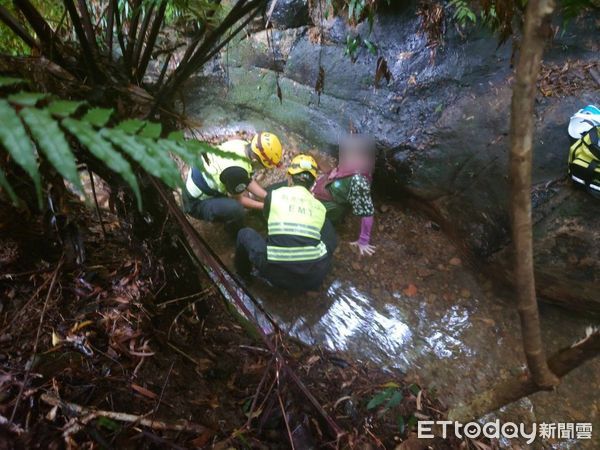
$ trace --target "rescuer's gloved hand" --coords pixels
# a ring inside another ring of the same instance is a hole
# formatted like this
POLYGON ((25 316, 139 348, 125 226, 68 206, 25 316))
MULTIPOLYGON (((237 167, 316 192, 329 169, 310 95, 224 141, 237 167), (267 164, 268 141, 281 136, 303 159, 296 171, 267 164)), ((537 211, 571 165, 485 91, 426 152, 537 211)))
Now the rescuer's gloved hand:
POLYGON ((359 242, 361 241, 355 241, 350 243, 351 246, 358 248, 359 254, 362 256, 371 256, 375 253, 376 249, 376 247, 372 245, 368 244, 363 244, 359 242))

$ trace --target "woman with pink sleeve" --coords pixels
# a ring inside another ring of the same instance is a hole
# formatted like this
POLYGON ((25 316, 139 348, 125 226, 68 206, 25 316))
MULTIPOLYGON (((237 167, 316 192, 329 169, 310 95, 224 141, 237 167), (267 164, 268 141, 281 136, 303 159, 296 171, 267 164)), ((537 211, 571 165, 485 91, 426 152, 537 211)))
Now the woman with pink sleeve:
POLYGON ((357 247, 361 255, 373 255, 376 249, 371 243, 371 233, 373 225, 374 207, 371 194, 371 186, 375 160, 375 144, 372 138, 364 135, 351 135, 341 141, 338 166, 330 172, 321 176, 317 181, 313 190, 314 196, 323 203, 327 210, 327 217, 335 224, 340 223, 348 212, 361 218, 360 236, 351 245, 357 247))

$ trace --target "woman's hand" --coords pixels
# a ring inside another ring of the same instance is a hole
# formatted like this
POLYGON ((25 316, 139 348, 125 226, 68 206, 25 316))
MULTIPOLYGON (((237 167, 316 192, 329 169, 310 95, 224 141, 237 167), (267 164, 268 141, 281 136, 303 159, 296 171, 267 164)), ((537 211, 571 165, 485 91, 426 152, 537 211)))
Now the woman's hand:
POLYGON ((362 244, 358 241, 355 241, 350 243, 351 246, 358 248, 359 254, 362 256, 371 256, 375 253, 376 249, 376 247, 372 245, 368 244, 362 244))

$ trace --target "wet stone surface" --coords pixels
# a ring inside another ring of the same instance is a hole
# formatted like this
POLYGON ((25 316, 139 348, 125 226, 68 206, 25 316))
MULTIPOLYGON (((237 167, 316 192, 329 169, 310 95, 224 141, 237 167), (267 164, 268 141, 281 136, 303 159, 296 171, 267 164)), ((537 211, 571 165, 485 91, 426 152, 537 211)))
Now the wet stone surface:
MULTIPOLYGON (((253 280, 248 286, 265 308, 286 331, 306 342, 348 352, 358 359, 373 361, 383 366, 399 368, 416 381, 422 382, 438 392, 451 406, 466 399, 501 378, 511 376, 511 370, 524 364, 517 311, 510 293, 497 291, 476 268, 469 264, 436 223, 402 204, 377 199, 373 240, 378 250, 373 258, 359 257, 348 244, 358 236, 358 221, 351 217, 340 230, 340 245, 336 253, 335 266, 321 290, 301 295, 293 295, 273 289, 261 280, 253 280)), ((600 429, 600 399, 594 394, 600 387, 600 361, 595 360, 568 375, 555 393, 539 393, 506 408, 497 415, 503 420, 531 422, 591 422, 600 429)), ((541 312, 544 340, 549 354, 578 340, 592 321, 549 305, 541 305, 541 312)), ((211 244, 228 266, 232 267, 234 242, 219 239, 220 226, 193 221, 204 237, 210 236, 211 244)), ((264 226, 257 214, 251 214, 248 221, 257 228, 264 226)), ((574 443, 556 441, 557 448, 574 448, 574 443)), ((581 448, 594 448, 594 443, 580 442, 581 448)))

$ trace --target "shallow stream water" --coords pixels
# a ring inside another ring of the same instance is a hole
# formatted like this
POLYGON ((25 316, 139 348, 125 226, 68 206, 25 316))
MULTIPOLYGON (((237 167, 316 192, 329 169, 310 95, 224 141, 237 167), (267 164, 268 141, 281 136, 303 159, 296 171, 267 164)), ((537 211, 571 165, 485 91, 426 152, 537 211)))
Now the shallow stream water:
MULTIPOLYGON (((359 360, 371 360, 383 366, 400 368, 411 379, 436 391, 442 401, 451 406, 463 401, 502 378, 507 377, 525 362, 515 301, 508 292, 499 292, 472 264, 467 264, 457 248, 438 226, 423 214, 386 199, 377 199, 373 243, 378 247, 374 257, 359 257, 349 245, 358 235, 358 221, 350 217, 340 230, 340 244, 336 254, 334 269, 319 292, 297 295, 279 291, 256 279, 248 286, 268 312, 284 330, 305 342, 344 352, 359 360)), ((543 446, 555 448, 600 448, 600 359, 595 359, 566 376, 556 391, 537 393, 503 409, 493 416, 507 421, 528 423, 591 422, 594 428, 593 441, 554 440, 544 441, 543 446)), ((541 303, 540 307, 544 340, 548 354, 575 342, 585 335, 586 326, 597 325, 599 320, 575 315, 565 310, 541 303)), ((221 226, 194 221, 199 230, 226 264, 232 269, 233 242, 222 237, 221 226)), ((260 227, 261 221, 254 216, 249 222, 260 227)))

